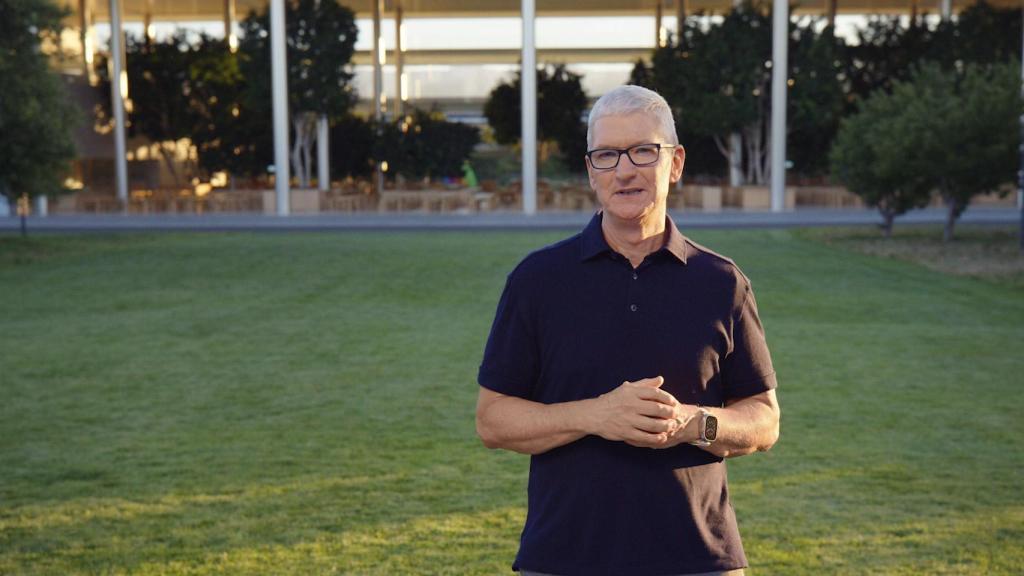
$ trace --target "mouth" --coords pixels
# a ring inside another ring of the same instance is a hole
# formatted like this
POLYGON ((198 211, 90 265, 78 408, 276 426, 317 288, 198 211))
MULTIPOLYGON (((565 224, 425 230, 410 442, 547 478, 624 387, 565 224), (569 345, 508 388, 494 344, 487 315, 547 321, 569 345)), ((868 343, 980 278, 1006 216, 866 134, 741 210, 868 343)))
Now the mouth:
POLYGON ((613 196, 623 196, 628 197, 641 195, 645 191, 641 188, 627 188, 615 192, 613 196))

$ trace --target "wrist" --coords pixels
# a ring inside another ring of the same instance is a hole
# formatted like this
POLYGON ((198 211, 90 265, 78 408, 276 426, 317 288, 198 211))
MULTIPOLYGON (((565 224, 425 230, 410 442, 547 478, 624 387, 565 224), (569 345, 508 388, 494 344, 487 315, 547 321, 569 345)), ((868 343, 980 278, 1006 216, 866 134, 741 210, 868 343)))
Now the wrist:
POLYGON ((692 442, 698 438, 698 432, 696 426, 696 421, 699 408, 692 405, 680 404, 675 407, 675 413, 673 417, 676 423, 676 428, 670 438, 672 445, 692 442))
POLYGON ((713 444, 718 436, 718 421, 716 416, 706 409, 701 407, 698 411, 694 418, 696 433, 696 438, 689 443, 695 446, 705 448, 713 444))
POLYGON ((601 424, 604 419, 602 415, 602 409, 607 400, 603 395, 599 397, 581 400, 575 403, 573 412, 574 416, 570 421, 570 426, 576 431, 586 435, 601 435, 601 424))

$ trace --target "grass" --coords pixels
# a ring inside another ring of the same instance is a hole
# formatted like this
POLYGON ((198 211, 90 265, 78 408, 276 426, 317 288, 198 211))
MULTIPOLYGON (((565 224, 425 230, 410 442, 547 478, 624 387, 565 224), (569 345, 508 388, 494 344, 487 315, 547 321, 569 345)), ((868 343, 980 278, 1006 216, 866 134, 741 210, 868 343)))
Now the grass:
MULTIPOLYGON (((5 298, 0 335, 0 574, 204 574, 293 573, 384 574, 508 574, 524 515, 527 457, 485 450, 474 437, 475 373, 504 276, 524 253, 562 236, 558 233, 445 233, 231 234, 0 237, 0 284, 5 298)), ((698 232, 694 238, 735 258, 753 280, 779 376, 784 432, 775 450, 730 462, 730 485, 753 574, 1017 574, 1024 570, 1024 462, 1020 342, 1024 341, 1024 289, 1017 285, 952 276, 899 260, 875 258, 785 230, 698 232)))

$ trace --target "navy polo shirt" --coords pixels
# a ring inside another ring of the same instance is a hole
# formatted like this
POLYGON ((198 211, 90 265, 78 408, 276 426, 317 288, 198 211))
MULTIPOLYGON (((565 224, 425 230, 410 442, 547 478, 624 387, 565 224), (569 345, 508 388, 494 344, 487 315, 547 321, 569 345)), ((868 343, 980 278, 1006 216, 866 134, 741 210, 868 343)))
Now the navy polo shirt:
MULTIPOLYGON (((637 268, 606 244, 599 212, 581 233, 528 255, 508 276, 480 367, 478 383, 496 392, 550 404, 598 397, 627 381, 663 375, 663 388, 683 403, 714 406, 774 389, 775 377, 749 281, 733 262, 685 238, 668 218, 664 247, 648 256, 637 268)), ((528 514, 513 569, 568 575, 661 575, 735 569, 747 566, 735 518, 729 499, 724 461, 688 443, 668 449, 639 448, 589 435, 579 440, 532 457, 528 489, 528 514)))

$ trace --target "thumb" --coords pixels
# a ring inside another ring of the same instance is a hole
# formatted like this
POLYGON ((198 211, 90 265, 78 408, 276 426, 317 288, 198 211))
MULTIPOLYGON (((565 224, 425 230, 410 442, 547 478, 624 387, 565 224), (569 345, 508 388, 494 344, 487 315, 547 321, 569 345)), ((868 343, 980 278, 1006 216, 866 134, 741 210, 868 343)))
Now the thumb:
POLYGON ((643 379, 635 383, 643 386, 647 386, 653 388, 660 388, 664 383, 664 378, 661 376, 655 376, 657 377, 643 379))

